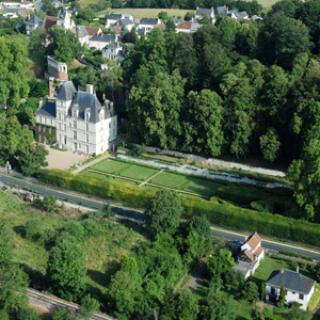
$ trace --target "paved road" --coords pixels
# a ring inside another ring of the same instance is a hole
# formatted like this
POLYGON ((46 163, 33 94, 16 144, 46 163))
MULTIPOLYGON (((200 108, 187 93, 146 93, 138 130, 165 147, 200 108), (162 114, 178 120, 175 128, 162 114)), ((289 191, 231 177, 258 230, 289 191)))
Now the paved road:
MULTIPOLYGON (((102 200, 82 194, 48 186, 33 179, 27 178, 19 178, 5 175, 0 172, 0 183, 12 187, 19 188, 37 193, 46 196, 53 196, 60 200, 74 204, 83 206, 94 209, 100 209, 107 203, 102 200)), ((311 257, 316 260, 320 261, 320 250, 301 246, 297 244, 270 240, 263 240, 263 246, 268 249, 274 251, 281 251, 285 250, 294 252, 311 257)), ((142 211, 126 207, 116 203, 111 203, 112 211, 120 218, 130 220, 140 224, 144 222, 144 216, 142 211)), ((240 233, 216 227, 212 227, 212 231, 215 236, 228 240, 243 240, 247 235, 243 233, 240 233)))

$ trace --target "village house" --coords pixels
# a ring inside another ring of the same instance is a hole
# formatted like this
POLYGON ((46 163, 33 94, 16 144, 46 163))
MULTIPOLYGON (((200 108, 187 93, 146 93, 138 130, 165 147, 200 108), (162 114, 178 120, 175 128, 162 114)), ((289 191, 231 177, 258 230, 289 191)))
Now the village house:
POLYGON ((25 1, 18 2, 10 1, 2 1, 4 2, 0 2, 0 9, 6 10, 8 9, 12 9, 17 10, 22 9, 30 11, 34 11, 34 4, 33 2, 25 1))
POLYGON ((144 35, 145 36, 152 30, 156 28, 164 29, 165 27, 165 26, 161 20, 162 19, 156 18, 142 18, 140 21, 139 25, 137 27, 137 32, 140 36, 144 35))
POLYGON ((74 30, 75 26, 75 24, 73 20, 72 19, 72 15, 67 9, 63 8, 61 8, 59 12, 59 13, 57 21, 57 25, 62 27, 67 30, 74 30))
POLYGON ((56 144, 60 148, 86 154, 91 154, 98 155, 110 149, 117 137, 117 117, 114 110, 113 103, 105 99, 101 104, 94 91, 93 85, 88 84, 85 91, 77 90, 71 81, 67 81, 61 84, 58 90, 58 95, 56 96, 53 91, 52 78, 51 80, 49 97, 40 103, 40 107, 36 115, 36 134, 37 140, 43 143, 56 144))
POLYGON ((121 46, 119 42, 114 42, 116 43, 111 43, 102 49, 102 56, 107 60, 116 61, 120 63, 122 63, 125 57, 122 45, 121 46))
POLYGON ((25 27, 26 34, 28 35, 32 34, 35 30, 42 26, 43 22, 42 20, 35 15, 32 15, 26 19, 24 23, 25 27))
POLYGON ((192 20, 190 21, 183 21, 179 22, 176 26, 176 32, 178 33, 182 32, 183 33, 192 33, 197 31, 201 26, 199 23, 192 20))
POLYGON ((107 16, 106 21, 105 27, 107 28, 111 28, 112 26, 119 25, 128 30, 129 31, 131 31, 135 25, 134 17, 132 15, 126 14, 116 14, 114 13, 107 16))
POLYGON ((216 20, 215 12, 213 7, 211 8, 210 9, 197 7, 195 17, 196 20, 200 21, 204 19, 205 18, 209 18, 213 24, 216 20))
POLYGON ((100 33, 102 34, 97 34, 91 37, 88 42, 87 44, 89 48, 94 48, 97 50, 103 51, 101 50, 112 43, 116 43, 118 42, 118 38, 116 35, 110 34, 104 34, 100 33))
POLYGON ((254 274, 264 256, 265 252, 261 244, 262 240, 258 233, 255 232, 249 236, 246 240, 236 251, 236 264, 235 269, 243 274, 244 278, 247 279, 254 274))
POLYGON ((76 34, 79 41, 82 46, 84 45, 88 45, 91 37, 102 34, 102 30, 100 28, 91 26, 77 26, 76 29, 76 34))
POLYGON ((314 280, 299 273, 299 270, 295 271, 283 269, 278 271, 271 275, 270 279, 266 283, 266 300, 270 302, 275 302, 279 300, 281 289, 285 291, 285 301, 287 305, 294 303, 299 303, 301 310, 307 310, 307 307, 314 292, 316 283, 314 280))

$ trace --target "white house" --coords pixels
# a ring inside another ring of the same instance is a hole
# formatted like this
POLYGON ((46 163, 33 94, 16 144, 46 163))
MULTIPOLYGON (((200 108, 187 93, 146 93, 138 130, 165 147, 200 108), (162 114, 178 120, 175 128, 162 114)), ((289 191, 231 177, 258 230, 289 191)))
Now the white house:
POLYGON ((181 21, 183 22, 179 22, 176 26, 176 32, 179 33, 192 33, 197 31, 201 26, 198 22, 192 21, 181 21))
POLYGON ((19 9, 23 9, 27 10, 32 11, 35 9, 34 4, 33 2, 25 1, 18 2, 10 1, 2 1, 4 2, 0 2, 0 9, 14 9, 18 10, 19 9))
POLYGON ((216 21, 215 12, 213 7, 211 8, 210 9, 197 7, 195 16, 196 20, 200 21, 204 19, 205 17, 209 18, 212 22, 213 24, 216 21))
POLYGON ((316 283, 314 280, 301 274, 297 271, 282 269, 282 270, 271 276, 269 280, 266 283, 266 299, 271 302, 279 300, 281 288, 285 290, 285 301, 287 305, 294 303, 299 303, 302 310, 307 310, 308 304, 314 292, 316 283))
POLYGON ((72 19, 72 15, 69 11, 64 8, 60 8, 62 9, 59 12, 59 13, 57 21, 57 25, 62 27, 67 30, 74 30, 75 26, 75 24, 73 20, 72 19))
POLYGON ((39 110, 36 114, 36 122, 37 126, 36 133, 40 142, 47 143, 55 143, 61 148, 87 154, 101 154, 110 148, 117 137, 117 117, 114 111, 113 103, 106 99, 102 105, 94 92, 93 85, 87 85, 87 91, 76 90, 72 82, 68 81, 63 83, 59 89, 57 97, 47 99, 41 102, 39 110))
POLYGON ((238 271, 243 274, 245 279, 246 279, 253 275, 256 270, 260 264, 260 263, 264 256, 265 252, 261 244, 262 240, 258 233, 254 232, 256 233, 251 234, 241 246, 237 255, 237 262, 235 268, 238 271))
POLYGON ((91 37, 101 34, 102 34, 102 30, 100 28, 91 26, 77 26, 76 29, 76 34, 79 41, 81 45, 88 45, 91 37))
POLYGON ((137 33, 140 35, 146 35, 152 30, 156 28, 163 28, 165 27, 161 19, 157 18, 142 18, 140 21, 139 25, 137 27, 137 33))
POLYGON ((87 44, 89 48, 94 48, 101 51, 104 48, 112 43, 114 43, 118 42, 118 38, 116 35, 110 34, 96 34, 90 38, 87 44))
POLYGON ((133 30, 132 29, 135 25, 134 17, 132 15, 126 14, 118 14, 114 13, 107 16, 106 21, 105 27, 108 28, 110 28, 118 24, 125 28, 129 31, 133 30))
POLYGON ((102 55, 105 59, 113 61, 116 61, 120 63, 123 62, 124 58, 124 53, 123 48, 120 44, 119 42, 115 42, 108 45, 104 48, 102 50, 102 55))

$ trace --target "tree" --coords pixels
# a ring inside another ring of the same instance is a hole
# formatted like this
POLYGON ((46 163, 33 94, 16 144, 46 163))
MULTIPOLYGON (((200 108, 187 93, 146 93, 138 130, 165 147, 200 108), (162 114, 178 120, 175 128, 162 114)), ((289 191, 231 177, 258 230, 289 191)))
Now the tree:
POLYGON ((270 64, 275 63, 287 69, 290 69, 296 56, 301 53, 308 52, 311 45, 308 29, 301 21, 289 17, 280 12, 271 15, 266 18, 261 34, 260 42, 260 55, 263 60, 270 64))
POLYGON ((34 219, 31 219, 26 222, 25 231, 25 235, 26 239, 31 240, 37 240, 41 235, 41 230, 42 222, 41 220, 37 218, 32 218, 34 219))
POLYGON ((259 140, 260 142, 260 149, 264 159, 269 161, 272 162, 276 160, 280 148, 280 144, 278 136, 276 132, 273 128, 269 128, 266 133, 266 134, 262 135, 259 140))
POLYGON ((319 282, 320 282, 320 263, 318 262, 313 268, 313 275, 316 281, 319 282))
POLYGON ((186 248, 185 257, 186 262, 189 263, 195 260, 209 255, 213 248, 212 246, 213 242, 211 228, 210 230, 210 225, 207 219, 204 215, 200 215, 192 218, 189 223, 185 243, 186 248))
POLYGON ((207 307, 205 311, 205 319, 216 320, 232 320, 236 319, 235 312, 233 308, 231 300, 229 296, 223 292, 220 291, 213 287, 209 287, 209 292, 207 298, 207 307))
POLYGON ((73 59, 79 56, 81 48, 80 44, 74 33, 57 26, 50 28, 50 35, 51 41, 48 50, 49 54, 54 56, 57 60, 62 62, 71 63, 73 59))
POLYGON ((209 90, 202 90, 199 94, 195 92, 191 91, 188 96, 188 102, 187 106, 188 120, 185 124, 186 146, 185 147, 197 153, 205 152, 207 154, 211 156, 220 156, 223 142, 222 118, 223 114, 222 100, 217 93, 209 90))
POLYGON ((197 299, 191 291, 187 289, 183 289, 178 293, 173 295, 169 295, 162 308, 159 319, 162 320, 194 320, 198 319, 199 307, 197 299))
POLYGON ((91 295, 87 295, 81 299, 80 314, 81 319, 85 320, 89 320, 99 309, 99 302, 95 299, 90 296, 91 295))
POLYGON ((116 309, 118 315, 126 316, 129 318, 139 307, 139 302, 141 298, 142 292, 142 280, 138 267, 136 259, 133 257, 124 257, 121 262, 121 266, 119 271, 114 275, 111 281, 109 288, 108 293, 116 309))
POLYGON ((177 193, 171 191, 165 190, 160 190, 156 195, 150 202, 146 210, 145 214, 146 224, 152 234, 155 236, 161 233, 173 234, 179 226, 183 208, 182 207, 181 201, 177 193))
POLYGON ((239 22, 237 20, 230 17, 220 17, 216 23, 217 28, 221 31, 221 42, 224 46, 230 50, 234 48, 237 34, 241 26, 239 22))
POLYGON ((225 76, 220 86, 225 98, 224 101, 225 110, 224 115, 224 130, 227 143, 231 154, 235 155, 236 157, 240 157, 246 154, 251 141, 252 132, 255 124, 254 121, 254 114, 255 110, 254 103, 255 92, 252 90, 249 79, 245 76, 246 66, 242 63, 236 66, 234 73, 230 73, 225 76))
POLYGON ((22 307, 17 313, 17 320, 41 320, 40 316, 38 314, 36 311, 26 307, 22 307))
POLYGON ((235 295, 235 296, 239 296, 239 294, 242 290, 245 283, 245 280, 243 274, 233 269, 229 269, 223 276, 224 287, 225 287, 227 291, 235 295))
POLYGON ((255 303, 259 298, 259 290, 257 284, 252 281, 246 282, 243 289, 243 295, 245 299, 251 303, 255 303))
POLYGON ((288 317, 289 315, 290 320, 310 320, 312 319, 312 315, 309 313, 305 312, 298 307, 296 306, 294 306, 289 312, 288 317))
POLYGON ((224 273, 231 269, 234 265, 235 264, 231 251, 230 251, 226 249, 219 249, 211 256, 208 259, 207 265, 213 277, 219 277, 224 273))
POLYGON ((27 301, 26 296, 26 289, 28 285, 28 279, 26 274, 17 266, 9 263, 0 265, 0 281, 1 285, 0 296, 0 304, 1 308, 9 312, 15 311, 25 306, 27 301))
POLYGON ((286 295, 287 293, 285 288, 281 287, 280 289, 280 293, 278 298, 277 305, 280 307, 284 307, 284 306, 286 302, 286 295))
POLYGON ((129 106, 129 115, 130 129, 135 137, 139 137, 142 142, 148 145, 160 146, 162 148, 176 148, 179 139, 181 135, 182 131, 179 119, 180 111, 182 107, 183 89, 184 82, 178 72, 174 71, 172 75, 159 71, 159 67, 154 65, 149 67, 142 66, 137 73, 135 84, 131 89, 128 102, 129 106))
POLYGON ((11 108, 17 107, 20 103, 22 98, 26 97, 29 91, 28 83, 26 78, 27 70, 27 45, 22 37, 15 36, 13 37, 0 37, 0 59, 1 63, 0 68, 0 80, 1 84, 0 89, 0 104, 3 104, 11 108))
POLYGON ((47 268, 47 276, 51 284, 53 291, 61 297, 70 300, 74 300, 78 298, 84 290, 85 284, 85 277, 86 273, 85 262, 83 252, 81 247, 74 238, 69 236, 63 239, 60 238, 51 250, 50 249, 47 268))

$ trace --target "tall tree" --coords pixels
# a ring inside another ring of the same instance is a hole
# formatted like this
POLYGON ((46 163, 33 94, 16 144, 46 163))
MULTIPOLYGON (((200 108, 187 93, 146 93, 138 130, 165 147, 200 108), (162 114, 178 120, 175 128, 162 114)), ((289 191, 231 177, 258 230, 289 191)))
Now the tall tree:
POLYGON ((186 143, 185 148, 190 151, 198 153, 204 152, 211 156, 218 156, 221 154, 221 150, 224 138, 223 139, 222 121, 223 111, 222 100, 218 94, 212 91, 203 89, 199 94, 195 92, 191 91, 188 96, 187 110, 186 111, 188 121, 184 124, 185 130, 185 137, 186 143))
POLYGON ((49 254, 47 269, 47 276, 50 281, 53 290, 61 297, 70 300, 74 300, 78 298, 83 291, 85 286, 85 278, 86 272, 84 256, 80 245, 75 238, 69 236, 65 238, 59 238, 58 242, 54 246, 50 251, 49 254))
POLYGON ((163 233, 173 234, 179 226, 183 208, 180 200, 179 195, 174 192, 165 190, 160 190, 156 195, 154 199, 152 199, 146 210, 145 214, 147 227, 148 227, 153 235, 157 235, 163 233))

